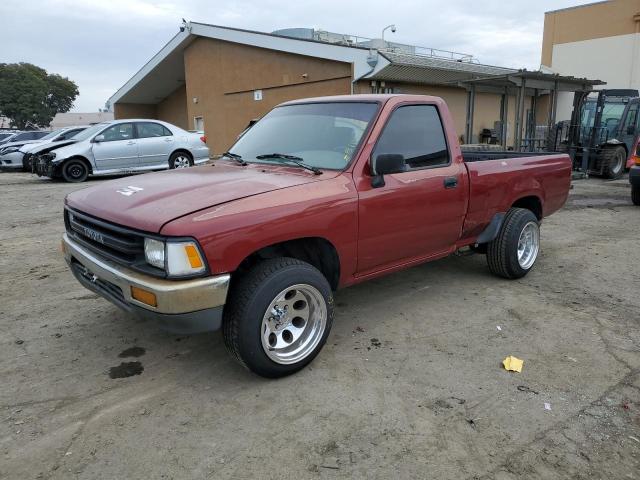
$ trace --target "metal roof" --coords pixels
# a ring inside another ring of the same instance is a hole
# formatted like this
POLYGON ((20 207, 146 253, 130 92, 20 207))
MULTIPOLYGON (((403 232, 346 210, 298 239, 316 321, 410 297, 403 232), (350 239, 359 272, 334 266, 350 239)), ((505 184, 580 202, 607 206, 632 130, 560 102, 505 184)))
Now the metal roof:
POLYGON ((390 64, 368 78, 380 80, 427 84, 449 84, 453 82, 497 75, 502 75, 519 72, 518 70, 469 62, 400 53, 381 51, 380 54, 389 60, 390 64))
POLYGON ((594 86, 604 85, 607 83, 600 80, 589 79, 535 71, 520 70, 515 72, 503 75, 471 79, 462 81, 452 82, 458 86, 467 88, 475 85, 477 91, 481 91, 495 93, 502 93, 507 89, 511 94, 516 93, 519 88, 524 84, 527 96, 533 94, 536 90, 541 91, 548 90, 567 91, 571 92, 580 91, 592 91, 594 86))

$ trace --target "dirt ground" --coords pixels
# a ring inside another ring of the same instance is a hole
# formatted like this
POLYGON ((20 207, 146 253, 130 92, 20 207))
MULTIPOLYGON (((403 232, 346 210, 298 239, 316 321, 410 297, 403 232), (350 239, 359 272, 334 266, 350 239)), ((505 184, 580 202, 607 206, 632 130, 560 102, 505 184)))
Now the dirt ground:
POLYGON ((483 256, 452 257, 338 292, 336 320, 327 345, 310 367, 291 377, 271 382, 248 373, 230 359, 219 333, 182 337, 161 332, 150 322, 136 320, 80 286, 68 271, 59 250, 64 194, 86 186, 51 182, 20 173, 0 173, 0 479, 124 479, 243 478, 268 479, 399 478, 459 479, 640 478, 640 296, 636 295, 640 279, 640 209, 631 205, 627 180, 608 182, 596 179, 576 181, 567 207, 542 223, 542 253, 533 272, 521 281, 507 281, 490 276, 483 256), (525 360, 521 374, 504 371, 500 361, 509 354, 525 360))

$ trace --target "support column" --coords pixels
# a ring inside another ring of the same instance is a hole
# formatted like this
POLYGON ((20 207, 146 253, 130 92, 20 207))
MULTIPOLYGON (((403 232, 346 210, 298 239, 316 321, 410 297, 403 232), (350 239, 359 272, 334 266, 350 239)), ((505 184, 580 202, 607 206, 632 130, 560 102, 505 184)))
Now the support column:
POLYGON ((501 133, 500 131, 501 139, 501 145, 505 151, 507 147, 508 121, 508 111, 509 95, 508 88, 505 87, 504 92, 501 96, 500 118, 501 124, 501 133))
POLYGON ((472 143, 473 125, 475 106, 475 97, 476 89, 475 85, 471 85, 467 93, 466 115, 466 119, 465 142, 468 144, 472 143))
POLYGON ((524 106, 524 101, 526 85, 526 81, 525 78, 522 78, 522 82, 518 92, 516 110, 515 126, 514 137, 514 151, 521 152, 522 134, 522 121, 524 106))
POLYGON ((534 93, 531 99, 530 109, 531 115, 528 122, 528 127, 529 131, 527 134, 529 151, 531 152, 535 151, 535 142, 537 119, 536 113, 537 103, 538 89, 534 89, 534 93))

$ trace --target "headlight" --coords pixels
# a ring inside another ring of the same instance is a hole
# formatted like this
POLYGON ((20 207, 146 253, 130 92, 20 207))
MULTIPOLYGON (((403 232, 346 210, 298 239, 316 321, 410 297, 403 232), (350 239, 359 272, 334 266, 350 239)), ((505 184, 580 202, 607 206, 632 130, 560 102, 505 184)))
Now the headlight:
POLYGON ((3 149, 1 153, 3 154, 7 154, 17 152, 19 148, 17 147, 10 147, 3 149))
POLYGON ((204 272, 206 267, 197 245, 194 241, 166 242, 149 238, 145 238, 145 256, 147 263, 158 268, 166 269, 168 276, 184 276, 198 274, 204 272))
POLYGON ((145 256, 146 261, 151 265, 164 270, 165 268, 165 246, 164 242, 154 239, 149 238, 145 238, 144 244, 145 256))

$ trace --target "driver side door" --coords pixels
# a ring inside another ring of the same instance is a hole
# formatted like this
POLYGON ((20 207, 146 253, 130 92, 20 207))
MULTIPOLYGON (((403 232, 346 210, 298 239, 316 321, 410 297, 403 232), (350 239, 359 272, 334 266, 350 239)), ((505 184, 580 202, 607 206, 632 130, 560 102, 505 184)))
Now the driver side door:
POLYGON ((395 154, 404 156, 406 167, 404 172, 385 175, 383 185, 373 186, 371 180, 358 182, 358 194, 359 226, 357 275, 362 276, 399 265, 447 253, 453 248, 461 233, 467 206, 467 180, 465 167, 460 160, 452 157, 437 106, 430 104, 409 104, 399 106, 393 111, 372 152, 372 158, 381 154, 395 154))
POLYGON ((138 167, 138 146, 133 123, 128 122, 115 124, 100 132, 104 139, 98 142, 94 140, 92 147, 93 156, 98 170, 132 170, 138 167))

